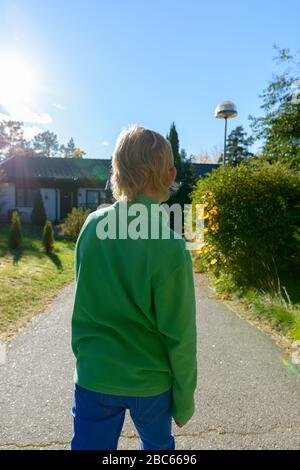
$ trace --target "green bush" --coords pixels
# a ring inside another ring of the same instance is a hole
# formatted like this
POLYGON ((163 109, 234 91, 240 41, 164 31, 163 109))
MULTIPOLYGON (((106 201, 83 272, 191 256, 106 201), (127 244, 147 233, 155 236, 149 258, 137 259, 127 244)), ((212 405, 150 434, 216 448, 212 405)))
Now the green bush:
POLYGON ((42 227, 45 225, 46 221, 46 214, 40 190, 37 190, 34 197, 32 214, 31 215, 31 221, 33 225, 36 225, 42 227))
POLYGON ((299 270, 300 252, 300 240, 299 236, 300 218, 300 175, 280 162, 272 164, 254 159, 246 164, 242 164, 237 167, 223 166, 213 172, 207 177, 198 181, 191 194, 193 203, 197 204, 204 203, 205 239, 205 256, 209 258, 209 266, 216 276, 226 273, 232 278, 237 285, 252 286, 274 287, 281 274, 292 269, 299 270))
POLYGON ((21 247, 22 243, 22 238, 23 240, 22 234, 20 218, 16 210, 12 214, 11 224, 9 232, 9 238, 8 242, 11 249, 17 249, 21 247))
POLYGON ((54 248, 54 238, 52 225, 51 221, 47 220, 43 229, 42 240, 43 245, 47 253, 52 252, 54 248))
POLYGON ((90 211, 85 211, 84 209, 80 208, 73 208, 71 212, 68 215, 64 223, 60 225, 62 234, 66 236, 71 238, 72 240, 76 241, 79 235, 81 229, 90 211))

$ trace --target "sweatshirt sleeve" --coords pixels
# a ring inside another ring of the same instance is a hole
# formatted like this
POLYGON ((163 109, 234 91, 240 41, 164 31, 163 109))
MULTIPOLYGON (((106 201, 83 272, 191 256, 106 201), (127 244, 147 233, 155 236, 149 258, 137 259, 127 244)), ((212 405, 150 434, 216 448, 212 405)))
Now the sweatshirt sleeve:
POLYGON ((187 250, 185 262, 175 269, 162 284, 153 289, 154 300, 158 329, 165 337, 167 350, 172 373, 173 389, 172 415, 175 420, 181 422, 187 422, 195 412, 194 394, 197 384, 197 342, 195 296, 192 263, 190 254, 187 250))
POLYGON ((78 240, 75 246, 75 250, 74 265, 75 277, 75 281, 77 282, 79 270, 80 259, 79 256, 79 243, 78 240))
POLYGON ((88 216, 83 224, 76 242, 75 249, 74 263, 75 279, 76 283, 78 278, 81 260, 80 255, 80 250, 81 240, 84 232, 86 228, 91 220, 91 217, 92 213, 88 215, 88 216))

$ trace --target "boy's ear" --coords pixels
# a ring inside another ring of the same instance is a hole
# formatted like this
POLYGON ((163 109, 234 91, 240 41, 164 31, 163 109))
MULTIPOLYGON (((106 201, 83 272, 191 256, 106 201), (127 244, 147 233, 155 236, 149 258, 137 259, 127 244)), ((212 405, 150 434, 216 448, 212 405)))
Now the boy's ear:
POLYGON ((170 184, 171 184, 175 181, 177 173, 177 170, 175 166, 173 166, 170 170, 170 184))

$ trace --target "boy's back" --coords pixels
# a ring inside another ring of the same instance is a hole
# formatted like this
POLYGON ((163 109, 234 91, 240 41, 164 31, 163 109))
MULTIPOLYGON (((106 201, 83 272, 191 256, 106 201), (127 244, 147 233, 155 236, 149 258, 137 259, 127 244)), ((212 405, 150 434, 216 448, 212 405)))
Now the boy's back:
MULTIPOLYGON (((184 376, 184 384, 185 390, 180 392, 180 408, 184 415, 192 413, 192 399, 196 377, 195 364, 192 360, 194 353, 195 341, 194 290, 190 256, 182 239, 173 235, 171 239, 130 239, 99 239, 97 235, 97 225, 106 218, 109 210, 119 227, 119 208, 122 203, 117 202, 108 208, 98 210, 90 215, 79 237, 76 248, 77 285, 72 323, 72 347, 77 360, 75 382, 90 390, 119 395, 149 396, 164 392, 172 386, 173 369, 184 376), (189 339, 189 347, 185 345, 182 353, 176 352, 177 342, 184 337, 189 339)), ((141 194, 136 201, 149 210, 156 201, 141 194)), ((128 225, 133 218, 128 215, 128 225)), ((160 219, 160 226, 166 222, 160 219)), ((174 414, 177 407, 175 401, 174 414)), ((151 226, 149 222, 148 234, 151 226)))

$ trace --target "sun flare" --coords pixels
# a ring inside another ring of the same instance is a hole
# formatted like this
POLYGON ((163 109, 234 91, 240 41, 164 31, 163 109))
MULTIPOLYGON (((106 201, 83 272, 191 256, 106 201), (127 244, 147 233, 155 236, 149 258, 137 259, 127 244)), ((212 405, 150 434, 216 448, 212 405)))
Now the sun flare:
POLYGON ((8 114, 22 114, 24 108, 31 106, 33 104, 38 86, 37 76, 35 70, 32 65, 19 58, 0 58, 0 105, 10 113, 8 114))

